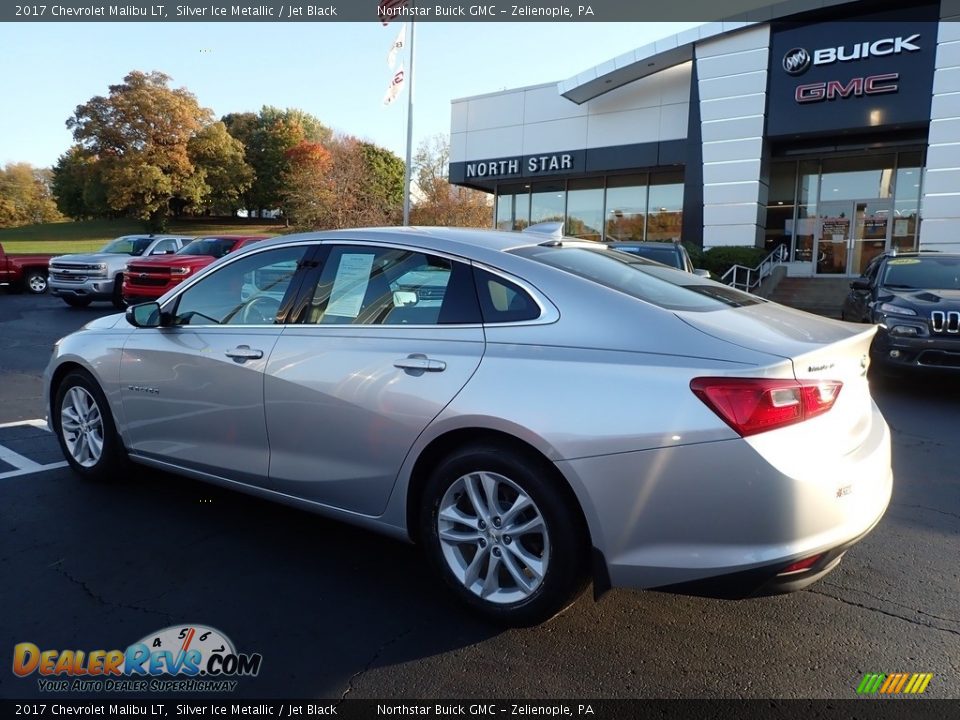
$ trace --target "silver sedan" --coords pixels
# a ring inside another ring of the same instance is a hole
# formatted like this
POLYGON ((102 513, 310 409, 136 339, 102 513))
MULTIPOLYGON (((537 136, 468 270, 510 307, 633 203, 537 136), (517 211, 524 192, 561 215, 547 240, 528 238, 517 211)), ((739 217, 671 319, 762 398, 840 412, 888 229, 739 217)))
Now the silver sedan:
POLYGON ((598 244, 536 235, 433 228, 396 228, 315 233, 275 239, 225 257, 160 299, 93 322, 58 342, 45 376, 50 422, 74 471, 92 480, 121 479, 130 460, 275 500, 420 544, 430 563, 463 602, 510 625, 543 622, 570 604, 592 579, 596 596, 611 587, 647 588, 717 597, 741 597, 800 589, 835 567, 845 551, 880 521, 892 489, 889 430, 869 393, 866 374, 873 329, 815 317, 598 244))

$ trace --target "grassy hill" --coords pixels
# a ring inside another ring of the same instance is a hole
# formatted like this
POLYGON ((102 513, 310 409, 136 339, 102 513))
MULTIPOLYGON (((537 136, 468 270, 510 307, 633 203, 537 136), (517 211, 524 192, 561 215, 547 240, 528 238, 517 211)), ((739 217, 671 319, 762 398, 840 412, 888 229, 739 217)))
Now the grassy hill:
MULTIPOLYGON (((95 220, 76 222, 71 221, 0 229, 0 242, 8 253, 49 253, 60 254, 89 252, 98 249, 111 239, 122 235, 144 233, 143 223, 127 219, 95 220)), ((194 236, 216 234, 258 234, 274 235, 289 231, 283 224, 268 220, 235 218, 188 218, 171 220, 167 233, 172 234, 194 236)))

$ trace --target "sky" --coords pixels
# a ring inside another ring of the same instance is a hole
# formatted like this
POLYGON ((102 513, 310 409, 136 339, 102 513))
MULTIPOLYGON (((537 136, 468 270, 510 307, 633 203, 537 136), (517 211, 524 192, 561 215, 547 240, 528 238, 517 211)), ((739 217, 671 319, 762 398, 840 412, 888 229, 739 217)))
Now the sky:
MULTIPOLYGON (((64 123, 76 107, 96 95, 104 95, 131 70, 159 70, 172 77, 171 87, 185 87, 218 117, 231 112, 258 111, 262 105, 298 108, 313 114, 329 127, 381 145, 405 157, 407 92, 388 107, 382 102, 392 74, 386 56, 401 26, 395 22, 385 27, 375 20, 368 23, 0 23, 0 75, 4 80, 0 118, 0 164, 26 162, 39 167, 51 167, 73 141, 64 123)), ((414 143, 438 133, 450 133, 450 100, 494 91, 562 80, 638 47, 697 25, 693 23, 423 23, 417 23, 415 44, 414 143)))

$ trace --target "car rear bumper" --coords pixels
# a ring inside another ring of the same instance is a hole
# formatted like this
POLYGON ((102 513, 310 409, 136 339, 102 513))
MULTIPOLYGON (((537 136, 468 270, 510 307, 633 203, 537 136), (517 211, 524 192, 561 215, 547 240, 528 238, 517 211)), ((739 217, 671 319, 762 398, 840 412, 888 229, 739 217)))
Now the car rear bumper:
MULTIPOLYGON (((729 598, 794 591, 806 586, 836 567, 845 551, 875 527, 888 506, 892 490, 889 429, 875 406, 870 432, 855 451, 828 464, 821 463, 801 477, 791 477, 769 463, 745 441, 740 439, 557 462, 559 468, 571 481, 584 509, 598 558, 602 556, 610 586, 650 589, 729 598), (790 564, 817 555, 821 556, 804 571, 781 575, 790 564)), ((815 448, 798 448, 798 452, 815 452, 815 448)))

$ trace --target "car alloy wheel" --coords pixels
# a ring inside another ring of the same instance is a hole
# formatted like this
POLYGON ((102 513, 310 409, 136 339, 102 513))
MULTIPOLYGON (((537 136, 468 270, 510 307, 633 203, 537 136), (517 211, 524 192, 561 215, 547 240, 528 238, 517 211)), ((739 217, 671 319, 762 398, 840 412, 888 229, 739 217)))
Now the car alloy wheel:
POLYGON ((60 424, 63 441, 70 456, 82 467, 91 468, 98 463, 103 453, 104 439, 103 419, 96 401, 88 391, 79 385, 75 385, 68 390, 63 399, 60 412, 60 424))
POLYGON ((51 423, 65 457, 73 470, 82 476, 93 480, 104 481, 113 479, 127 467, 127 455, 116 429, 107 400, 94 378, 87 371, 76 369, 65 375, 53 391, 53 400, 51 404, 51 423))
POLYGON ((541 586, 550 558, 550 537, 542 513, 530 496, 517 484, 501 474, 483 471, 467 474, 454 481, 441 499, 437 522, 437 531, 443 556, 451 572, 467 590, 482 599, 499 604, 517 603, 528 598, 541 586))
POLYGON ((572 604, 589 581, 590 536, 575 496, 550 462, 533 451, 507 442, 471 445, 454 450, 436 462, 421 495, 415 496, 420 518, 418 539, 423 545, 428 561, 457 596, 470 608, 503 625, 527 626, 545 622, 572 604))

